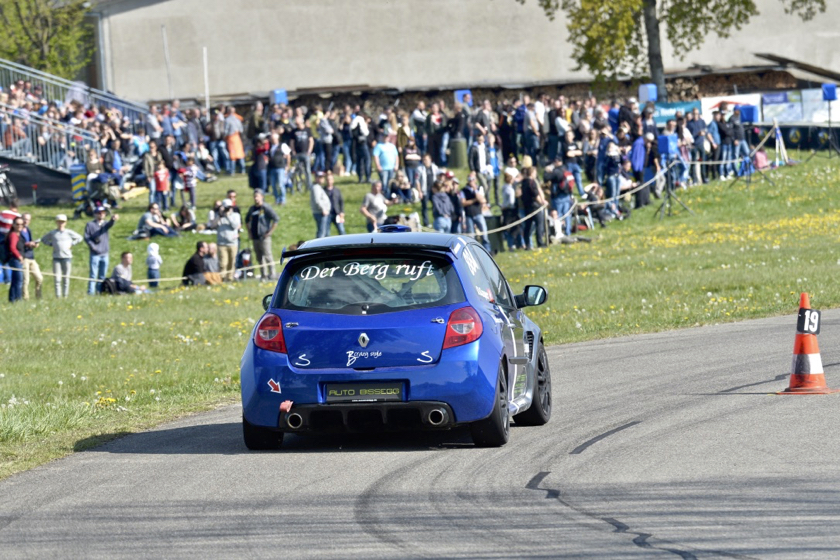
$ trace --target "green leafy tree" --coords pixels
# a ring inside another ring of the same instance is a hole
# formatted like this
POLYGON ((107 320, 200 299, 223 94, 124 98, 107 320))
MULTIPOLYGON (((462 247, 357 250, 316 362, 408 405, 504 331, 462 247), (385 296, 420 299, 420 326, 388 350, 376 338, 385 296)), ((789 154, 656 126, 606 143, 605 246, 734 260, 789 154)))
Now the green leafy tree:
MULTIPOLYGON (((560 10, 565 14, 570 41, 574 48, 573 57, 578 64, 577 69, 586 69, 599 80, 615 80, 622 76, 649 76, 662 94, 666 93, 662 55, 661 32, 663 28, 676 56, 681 59, 704 42, 708 35, 714 33, 720 37, 727 37, 747 24, 751 17, 759 13, 755 0, 536 0, 552 21, 560 10)), ((780 0, 788 14, 795 14, 807 21, 826 10, 826 0, 780 0)), ((524 5, 527 0, 516 0, 524 5)))
POLYGON ((84 20, 91 4, 86 0, 0 0, 0 23, 4 28, 0 37, 0 57, 69 79, 75 78, 80 69, 88 63, 91 55, 92 29, 84 20))

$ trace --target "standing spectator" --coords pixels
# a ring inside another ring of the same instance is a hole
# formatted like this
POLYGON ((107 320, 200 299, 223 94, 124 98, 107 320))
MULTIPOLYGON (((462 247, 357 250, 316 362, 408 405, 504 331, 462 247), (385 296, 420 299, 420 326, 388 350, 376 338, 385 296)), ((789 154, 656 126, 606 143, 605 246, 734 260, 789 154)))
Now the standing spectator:
POLYGON ((443 181, 434 181, 432 188, 431 202, 433 221, 433 227, 436 232, 443 233, 450 233, 452 226, 452 217, 454 210, 451 200, 446 191, 443 181))
POLYGON ((249 117, 246 124, 246 138, 251 142, 260 135, 267 132, 267 123, 264 117, 264 107, 261 101, 257 101, 253 108, 252 112, 249 117))
POLYGON ((217 221, 214 225, 217 233, 217 242, 219 250, 220 271, 223 280, 229 281, 233 281, 236 264, 237 249, 239 241, 239 232, 241 225, 241 216, 232 210, 232 202, 228 199, 224 199, 222 205, 217 221))
POLYGON ((368 232, 373 232, 379 227, 384 224, 387 214, 387 207, 391 204, 396 203, 396 198, 389 200, 385 198, 381 181, 375 181, 371 186, 371 191, 365 195, 360 211, 365 217, 367 221, 367 228, 368 232))
POLYGON ((486 221, 482 212, 482 208, 486 203, 485 191, 479 187, 476 172, 472 170, 468 177, 467 182, 461 191, 461 203, 464 210, 466 220, 467 232, 471 234, 475 233, 481 235, 481 240, 483 245, 488 252, 492 252, 488 237, 486 221))
POLYGON ((357 112, 356 116, 352 119, 350 127, 352 141, 354 146, 353 153, 355 153, 355 164, 359 183, 369 183, 371 174, 371 161, 369 143, 369 139, 370 129, 368 123, 368 118, 362 113, 357 112))
POLYGON ((265 191, 268 186, 268 156, 270 149, 270 144, 267 135, 260 134, 253 142, 253 163, 250 170, 249 177, 249 185, 254 189, 258 188, 265 191))
POLYGON ((693 139, 693 143, 691 151, 691 159, 695 162, 695 181, 704 183, 708 183, 706 167, 704 163, 707 159, 705 144, 709 137, 707 126, 705 122, 700 115, 699 109, 695 107, 690 114, 686 125, 693 139))
POLYGON ((746 132, 741 119, 740 109, 736 106, 730 119, 730 125, 732 132, 732 139, 733 145, 732 152, 733 166, 734 170, 739 176, 750 172, 749 168, 751 157, 749 143, 746 138, 746 132))
POLYGON ((95 208, 94 219, 87 224, 84 231, 84 239, 90 250, 89 262, 90 280, 87 293, 93 296, 97 291, 97 284, 107 277, 110 245, 109 240, 109 231, 120 217, 115 214, 107 223, 105 219, 107 211, 102 205, 95 208))
POLYGON ((56 297, 68 297, 71 270, 72 254, 72 246, 83 241, 83 237, 77 233, 66 228, 67 216, 59 213, 56 217, 56 228, 45 235, 41 240, 46 245, 53 247, 53 273, 55 277, 55 283, 56 297))
POLYGON ((722 103, 719 108, 721 119, 718 124, 719 133, 721 138, 721 153, 720 160, 724 163, 721 163, 719 172, 721 179, 729 178, 734 176, 734 164, 735 156, 733 148, 733 130, 732 123, 726 120, 725 116, 728 105, 722 103))
POLYGON ((351 126, 353 121, 353 117, 348 111, 344 115, 340 127, 342 142, 342 149, 344 170, 341 176, 351 176, 355 169, 353 138, 353 134, 351 126))
POLYGON ((149 243, 147 250, 147 256, 146 260, 147 268, 147 278, 150 280, 149 285, 150 288, 157 288, 160 277, 160 268, 162 264, 162 259, 159 252, 159 245, 156 243, 149 243))
MULTIPOLYGON (((9 234, 13 227, 14 220, 21 216, 18 210, 18 199, 12 199, 9 203, 8 209, 4 210, 0 213, 0 245, 4 242, 7 235, 9 234)), ((6 282, 10 281, 11 273, 9 269, 4 266, 2 262, 0 262, 0 282, 6 282)))
POLYGON ((250 238, 254 244, 255 259, 260 271, 261 280, 272 280, 275 274, 275 267, 271 247, 271 237, 279 221, 277 214, 270 206, 264 204, 264 193, 259 189, 254 191, 254 205, 250 207, 247 213, 247 226, 250 238))
POLYGON ((9 302, 12 303, 21 299, 24 281, 23 272, 23 263, 25 248, 25 242, 21 234, 24 225, 24 221, 22 217, 18 216, 13 219, 11 226, 13 226, 4 240, 7 257, 7 264, 11 274, 9 294, 9 302))
POLYGON ((460 184, 458 179, 452 176, 451 172, 447 172, 447 193, 453 207, 451 233, 461 233, 465 230, 464 219, 464 213, 461 196, 459 190, 460 184))
POLYGON ((323 187, 324 179, 324 173, 317 172, 316 182, 313 185, 310 191, 310 204, 311 210, 316 226, 316 239, 329 236, 330 220, 331 202, 323 187))
POLYGON ((414 137, 409 137, 405 146, 402 151, 403 164, 406 176, 412 188, 418 188, 422 197, 424 194, 423 190, 418 187, 419 181, 417 176, 421 163, 421 155, 414 137))
POLYGON ((169 207, 170 179, 170 173, 165 164, 164 161, 159 161, 157 168, 154 173, 156 191, 155 194, 155 200, 165 213, 169 207))
MULTIPOLYGON (((502 212, 502 226, 509 226, 519 220, 519 212, 517 206, 516 190, 514 184, 516 176, 506 170, 504 174, 504 183, 502 188, 500 205, 502 212)), ((504 233, 508 246, 511 251, 517 248, 524 248, 524 243, 520 226, 516 225, 505 229, 504 233)))
POLYGON ((542 211, 536 211, 545 205, 545 199, 536 179, 536 167, 529 167, 523 171, 522 190, 521 198, 522 208, 526 215, 537 212, 524 221, 523 234, 526 251, 532 249, 531 233, 536 230, 537 243, 538 247, 545 247, 545 223, 544 216, 542 211))
POLYGON ((380 180, 384 186, 389 186, 399 166, 399 161, 397 148, 391 141, 390 135, 384 138, 380 138, 379 142, 374 149, 372 155, 380 180))
MULTIPOLYGON (((562 234, 567 237, 571 236, 572 216, 571 218, 572 198, 572 190, 566 178, 566 169, 562 163, 562 156, 558 154, 553 165, 548 166, 545 171, 544 180, 548 182, 551 202, 551 212, 553 220, 564 219, 564 225, 562 234)), ((559 230, 556 235, 560 236, 559 230)))
POLYGON ((35 240, 29 227, 31 223, 31 213, 25 213, 21 216, 24 221, 24 226, 21 232, 21 236, 24 240, 23 267, 23 281, 22 294, 24 300, 29 300, 29 290, 30 278, 34 276, 35 282, 35 294, 37 299, 41 299, 42 291, 43 276, 41 272, 38 264, 34 257, 34 249, 39 246, 39 242, 35 240))
POLYGON ((323 162, 321 167, 322 171, 333 170, 333 147, 336 132, 334 123, 330 118, 330 112, 328 111, 321 116, 318 122, 318 133, 322 147, 323 153, 322 160, 323 162))
POLYGON ((562 158, 565 168, 573 175, 578 192, 582 197, 585 195, 583 186, 581 164, 584 153, 580 143, 575 140, 575 134, 573 130, 568 130, 565 134, 565 143, 563 148, 565 152, 562 158))
POLYGON ((541 129, 536 114, 534 104, 527 104, 526 114, 524 124, 524 136, 525 154, 530 156, 534 165, 539 165, 539 151, 541 135, 541 129))
MULTIPOLYGON (((712 112, 713 118, 708 127, 708 135, 712 150, 710 158, 713 161, 720 161, 721 155, 721 145, 720 122, 720 112, 716 110, 712 112)), ((719 167, 714 165, 711 165, 709 170, 715 178, 720 177, 719 167)))
POLYGON ((230 157, 225 139, 225 121, 223 115, 218 109, 214 109, 211 122, 207 125, 206 129, 209 140, 209 149, 217 174, 223 170, 231 171, 231 166, 230 157))
POLYGON ((311 166, 311 155, 313 151, 315 142, 310 129, 306 127, 302 117, 298 117, 295 122, 296 127, 294 130, 294 134, 292 146, 292 152, 296 161, 300 162, 304 165, 307 188, 312 189, 311 166))
MULTIPOLYGON (((647 132, 644 137, 645 141, 645 165, 644 169, 643 182, 646 183, 653 181, 653 187, 654 196, 659 199, 660 193, 657 187, 658 181, 653 180, 659 175, 661 169, 657 138, 653 133, 647 132)), ((642 194, 637 200, 646 198, 646 194, 642 194)))
POLYGON ((182 192, 181 199, 182 205, 185 205, 184 195, 185 191, 189 196, 190 204, 190 208, 195 209, 196 205, 196 195, 197 183, 199 178, 200 172, 199 166, 197 165, 195 157, 191 156, 187 158, 186 167, 183 173, 184 185, 184 189, 182 192))
MULTIPOLYGON (((431 154, 427 153, 422 156, 422 166, 417 170, 418 186, 422 195, 421 202, 421 214, 423 226, 427 227, 429 226, 427 206, 432 205, 432 209, 434 209, 433 205, 431 201, 433 195, 432 188, 437 181, 439 170, 437 166, 433 163, 431 154)), ((440 192, 446 193, 439 189, 440 192)))
MULTIPOLYGON (((329 214, 330 223, 334 224, 339 235, 344 235, 346 232, 344 224, 345 220, 344 205, 344 200, 341 190, 335 186, 333 172, 328 170, 326 174, 326 193, 330 201, 330 216, 329 214)), ((327 233, 329 235, 329 228, 327 233)))
POLYGON ((159 152, 157 142, 149 142, 149 151, 143 155, 143 171, 147 181, 149 190, 149 204, 155 202, 156 198, 157 186, 155 180, 155 174, 163 160, 162 156, 159 152))
POLYGON ((413 139, 413 132, 410 126, 408 115, 401 115, 400 123, 396 130, 396 145, 399 155, 399 164, 401 168, 405 169, 405 149, 409 142, 409 141, 413 139))
POLYGON ((286 197, 286 180, 290 165, 290 156, 291 150, 288 145, 280 143, 280 135, 272 132, 269 150, 268 167, 268 181, 275 198, 275 204, 284 205, 286 197))
POLYGON ((446 152, 446 146, 447 142, 445 138, 447 131, 447 126, 448 122, 445 114, 441 112, 441 108, 439 103, 434 103, 426 119, 426 133, 428 137, 428 145, 427 152, 431 153, 437 165, 441 166, 445 166, 447 161, 446 152))
POLYGON ((246 172, 244 148, 242 137, 243 129, 242 123, 234 108, 232 106, 228 108, 228 113, 224 123, 224 137, 230 159, 229 172, 231 175, 235 175, 237 163, 240 165, 242 174, 246 172))
POLYGON ((427 147, 427 134, 426 123, 427 113, 425 109, 425 102, 420 100, 411 115, 411 124, 414 129, 414 136, 416 141, 417 147, 421 154, 425 154, 427 147))

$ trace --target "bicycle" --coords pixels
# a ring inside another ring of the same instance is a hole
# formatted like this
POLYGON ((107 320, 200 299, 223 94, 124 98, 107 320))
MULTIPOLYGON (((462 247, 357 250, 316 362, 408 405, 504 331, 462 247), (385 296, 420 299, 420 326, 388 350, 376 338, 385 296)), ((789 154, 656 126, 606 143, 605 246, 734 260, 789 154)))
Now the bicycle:
POLYGON ((9 205, 13 199, 17 199, 17 192, 12 182, 8 177, 5 172, 10 166, 7 164, 0 164, 0 198, 4 205, 9 205))

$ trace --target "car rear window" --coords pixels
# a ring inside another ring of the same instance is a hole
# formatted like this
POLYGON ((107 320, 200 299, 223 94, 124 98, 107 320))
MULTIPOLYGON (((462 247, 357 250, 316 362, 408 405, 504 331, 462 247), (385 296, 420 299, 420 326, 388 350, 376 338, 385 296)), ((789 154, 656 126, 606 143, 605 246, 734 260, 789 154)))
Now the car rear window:
POLYGON ((280 309, 305 310, 352 315, 365 315, 445 305, 464 301, 465 297, 454 267, 445 258, 430 256, 395 256, 369 257, 309 258, 292 263, 292 268, 285 273, 278 297, 280 309))

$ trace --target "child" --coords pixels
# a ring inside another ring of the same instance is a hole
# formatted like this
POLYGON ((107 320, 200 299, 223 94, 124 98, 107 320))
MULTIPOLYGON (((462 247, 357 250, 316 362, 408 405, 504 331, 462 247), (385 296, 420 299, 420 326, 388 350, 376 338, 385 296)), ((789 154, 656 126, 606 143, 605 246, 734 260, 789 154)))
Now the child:
POLYGON ((200 170, 194 157, 190 156, 187 160, 187 165, 183 172, 184 188, 182 192, 182 206, 184 203, 184 190, 188 192, 190 200, 190 208, 195 209, 196 205, 196 189, 200 170))
POLYGON ((148 270, 147 278, 150 280, 149 285, 150 288, 157 288, 158 284, 157 280, 160 279, 160 267, 162 263, 162 259, 159 253, 159 245, 156 243, 149 243, 147 250, 147 257, 146 261, 148 270))
POLYGON ((170 174, 163 161, 160 161, 155 172, 156 194, 156 201, 163 212, 167 211, 169 206, 169 198, 168 194, 170 189, 170 174))
POLYGON ((40 241, 46 245, 53 247, 53 272, 55 276, 55 283, 56 297, 68 297, 71 270, 72 246, 81 242, 84 238, 77 233, 66 228, 67 216, 59 213, 56 217, 56 228, 45 235, 40 241))

